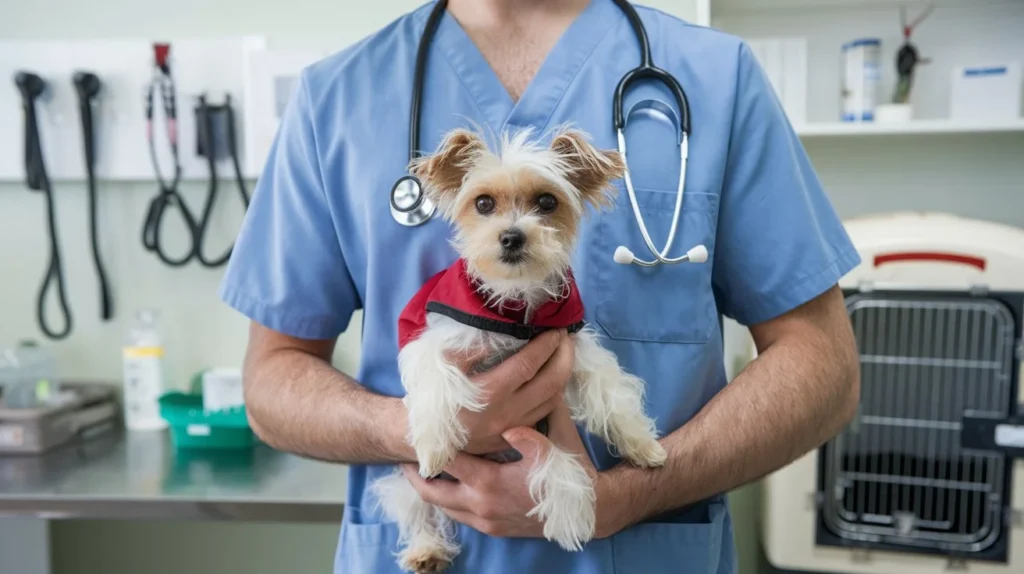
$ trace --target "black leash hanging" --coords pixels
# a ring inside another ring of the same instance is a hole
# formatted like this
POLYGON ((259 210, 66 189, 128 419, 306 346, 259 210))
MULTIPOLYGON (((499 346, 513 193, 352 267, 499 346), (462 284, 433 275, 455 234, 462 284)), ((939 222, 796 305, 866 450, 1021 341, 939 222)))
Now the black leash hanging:
POLYGON ((38 293, 37 304, 37 318, 40 328, 47 337, 57 340, 66 338, 72 330, 73 322, 65 294, 65 283, 56 228, 55 208, 51 183, 45 167, 37 121, 35 104, 46 88, 46 82, 38 75, 28 72, 20 72, 15 75, 15 83, 21 94, 24 113, 24 143, 26 183, 30 189, 43 192, 45 197, 50 245, 50 258, 48 267, 38 293), (58 331, 52 330, 46 321, 45 312, 45 296, 53 285, 56 286, 59 304, 64 318, 64 328, 58 331))
POLYGON ((93 104, 100 91, 101 83, 97 75, 87 72, 76 72, 73 79, 78 98, 80 118, 82 126, 84 158, 87 180, 91 250, 100 292, 101 316, 103 320, 110 320, 113 315, 113 305, 106 274, 99 251, 97 204, 97 195, 95 175, 95 140, 93 104))

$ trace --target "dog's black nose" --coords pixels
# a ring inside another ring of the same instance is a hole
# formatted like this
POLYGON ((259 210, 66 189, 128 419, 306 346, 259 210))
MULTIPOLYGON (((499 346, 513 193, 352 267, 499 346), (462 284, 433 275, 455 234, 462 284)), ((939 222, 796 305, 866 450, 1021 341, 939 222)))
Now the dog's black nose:
POLYGON ((511 229, 503 232, 499 235, 499 241, 503 249, 507 251, 516 251, 521 249, 524 245, 526 241, 526 236, 520 229, 511 229))

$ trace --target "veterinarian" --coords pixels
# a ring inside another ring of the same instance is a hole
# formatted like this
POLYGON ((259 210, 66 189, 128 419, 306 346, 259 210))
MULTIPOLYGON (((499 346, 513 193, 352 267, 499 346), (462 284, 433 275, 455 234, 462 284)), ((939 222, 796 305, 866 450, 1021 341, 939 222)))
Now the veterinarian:
MULTIPOLYGON (((688 99, 692 122, 685 194, 672 256, 703 243, 710 256, 703 264, 623 265, 612 258, 622 244, 641 258, 650 258, 622 181, 616 207, 585 218, 573 267, 588 320, 626 369, 647 383, 646 410, 656 421, 669 459, 660 470, 639 470, 619 462, 600 440, 576 432, 559 400, 573 362, 572 349, 558 332, 547 333, 478 381, 491 400, 488 410, 459 415, 470 432, 470 445, 447 470, 460 481, 415 481, 419 494, 457 520, 462 551, 449 571, 474 574, 537 573, 733 573, 736 569, 732 524, 723 494, 778 469, 836 434, 854 416, 859 390, 855 345, 837 281, 860 261, 750 48, 734 37, 637 5, 654 63, 677 79, 688 99), (574 449, 593 465, 597 498, 597 536, 579 553, 566 552, 542 537, 540 523, 525 515, 533 505, 525 483, 527 461, 500 465, 475 456, 511 445, 532 461, 553 442, 574 449), (750 327, 759 356, 726 387, 720 316, 750 327), (529 428, 550 413, 548 437, 529 428)), ((396 362, 398 313, 429 276, 454 262, 449 226, 437 215, 420 225, 399 225, 390 209, 391 190, 407 169, 418 45, 435 4, 427 3, 359 43, 304 70, 261 177, 221 287, 222 300, 253 320, 244 371, 248 412, 255 431, 273 447, 351 466, 334 571, 346 574, 396 574, 397 528, 383 520, 365 490, 370 480, 415 457, 405 441, 406 420, 396 362), (335 342, 359 309, 363 311, 360 371, 349 377, 330 366, 335 342)), ((612 99, 621 78, 641 61, 638 38, 624 11, 611 0, 450 0, 429 45, 422 83, 419 149, 431 153, 447 130, 473 125, 489 133, 533 126, 539 135, 567 122, 590 134, 598 148, 616 149, 612 99)), ((629 169, 639 209, 658 248, 671 228, 680 168, 679 131, 659 113, 631 117, 626 133, 629 169)), ((674 96, 661 82, 645 81, 629 89, 622 106, 655 99, 677 110, 674 96)))

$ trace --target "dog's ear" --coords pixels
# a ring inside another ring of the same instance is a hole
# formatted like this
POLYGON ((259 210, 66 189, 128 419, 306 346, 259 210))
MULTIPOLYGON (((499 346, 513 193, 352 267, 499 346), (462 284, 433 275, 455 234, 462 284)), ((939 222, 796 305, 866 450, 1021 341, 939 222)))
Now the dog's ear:
POLYGON ((578 191, 583 199, 598 208, 613 206, 617 188, 613 185, 614 181, 623 177, 626 167, 622 157, 617 150, 599 150, 591 144, 586 134, 578 130, 569 129, 561 132, 553 138, 550 147, 570 169, 567 178, 578 191))
POLYGON ((410 170, 422 183, 427 197, 443 208, 451 203, 461 187, 465 176, 474 163, 486 149, 486 145, 477 134, 466 129, 459 128, 451 131, 445 136, 434 154, 415 159, 410 166, 410 170))

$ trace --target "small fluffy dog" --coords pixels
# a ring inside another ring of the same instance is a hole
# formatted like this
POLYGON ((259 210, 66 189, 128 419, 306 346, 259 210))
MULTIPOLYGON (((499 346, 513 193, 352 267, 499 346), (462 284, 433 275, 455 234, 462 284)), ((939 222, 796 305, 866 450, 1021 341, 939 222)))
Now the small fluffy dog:
MULTIPOLYGON (((595 150, 584 133, 570 129, 558 130, 547 147, 531 141, 529 130, 501 137, 499 153, 491 153, 477 133, 459 128, 447 134, 435 154, 417 159, 410 168, 424 185, 424 191, 455 229, 453 244, 461 256, 451 267, 435 275, 411 300, 399 320, 399 367, 409 418, 409 442, 415 448, 421 476, 435 478, 468 442, 467 431, 456 417, 460 410, 481 411, 485 406, 471 376, 491 368, 520 349, 533 335, 550 328, 568 328, 575 345, 575 366, 565 397, 574 419, 616 449, 627 460, 640 467, 661 467, 667 455, 657 439, 655 424, 643 411, 644 382, 621 369, 614 354, 600 346, 597 335, 583 323, 583 307, 569 266, 579 227, 588 205, 599 208, 613 205, 616 189, 613 182, 624 174, 624 161, 616 151, 595 150), (445 358, 452 352, 486 357, 468 373, 462 372, 445 358)), ((593 536, 595 525, 595 495, 589 474, 573 455, 554 447, 546 460, 533 461, 528 487, 536 505, 529 514, 543 522, 543 536, 574 552, 593 536)), ((400 566, 415 572, 441 572, 459 552, 451 522, 441 510, 422 501, 400 471, 376 481, 371 488, 385 514, 398 523, 401 549, 400 566)))

